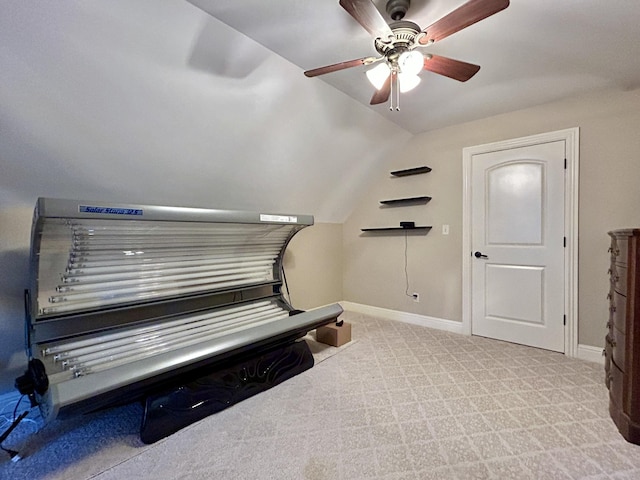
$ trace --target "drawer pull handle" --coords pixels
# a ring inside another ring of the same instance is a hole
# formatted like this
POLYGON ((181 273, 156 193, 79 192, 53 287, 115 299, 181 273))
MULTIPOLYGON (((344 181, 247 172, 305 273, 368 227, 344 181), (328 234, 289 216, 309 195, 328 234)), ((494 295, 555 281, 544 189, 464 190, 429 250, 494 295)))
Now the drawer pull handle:
POLYGON ((602 353, 602 357, 603 355, 606 359, 607 355, 606 349, 603 349, 602 353))
POLYGON ((611 300, 612 298, 612 294, 609 292, 607 295, 607 300, 611 300))
POLYGON ((609 268, 607 272, 608 275, 611 275, 613 273, 611 268, 609 268))

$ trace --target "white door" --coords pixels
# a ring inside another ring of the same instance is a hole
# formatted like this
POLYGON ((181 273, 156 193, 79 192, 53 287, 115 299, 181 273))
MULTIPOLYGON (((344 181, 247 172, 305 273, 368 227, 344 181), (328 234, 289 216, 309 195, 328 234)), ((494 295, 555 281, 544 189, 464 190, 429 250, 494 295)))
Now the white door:
POLYGON ((547 143, 473 155, 471 161, 471 255, 471 330, 473 334, 556 351, 564 352, 564 283, 564 207, 565 141, 555 141, 547 143))

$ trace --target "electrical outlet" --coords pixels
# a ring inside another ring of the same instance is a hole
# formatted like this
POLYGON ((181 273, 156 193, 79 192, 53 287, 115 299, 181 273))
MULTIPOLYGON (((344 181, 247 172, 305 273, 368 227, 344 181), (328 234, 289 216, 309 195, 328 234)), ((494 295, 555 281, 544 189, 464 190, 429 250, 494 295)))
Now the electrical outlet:
POLYGON ((412 295, 414 302, 419 303, 419 294, 417 293, 413 293, 412 295))
POLYGON ((449 225, 447 224, 443 224, 442 227, 442 234, 445 235, 449 235, 449 225))

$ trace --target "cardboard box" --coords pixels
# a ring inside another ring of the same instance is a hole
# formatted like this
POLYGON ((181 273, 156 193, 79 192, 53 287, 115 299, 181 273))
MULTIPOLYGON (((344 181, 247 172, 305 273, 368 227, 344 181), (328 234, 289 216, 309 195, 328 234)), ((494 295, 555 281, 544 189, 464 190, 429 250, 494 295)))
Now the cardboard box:
POLYGON ((316 329, 316 340, 319 342, 338 347, 351 341, 351 324, 343 321, 342 326, 338 326, 334 323, 320 327, 316 329))

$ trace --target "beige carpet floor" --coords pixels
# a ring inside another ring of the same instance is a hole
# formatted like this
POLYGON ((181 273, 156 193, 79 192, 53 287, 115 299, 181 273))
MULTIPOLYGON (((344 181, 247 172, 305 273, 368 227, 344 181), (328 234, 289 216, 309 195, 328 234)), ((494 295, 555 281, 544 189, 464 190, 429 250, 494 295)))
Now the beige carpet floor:
POLYGON ((346 348, 316 352, 317 366, 278 386, 190 426, 151 446, 143 445, 138 438, 141 407, 133 405, 49 425, 37 431, 32 421, 23 425, 3 445, 20 450, 26 458, 14 464, 2 459, 0 477, 8 479, 260 479, 595 479, 640 479, 640 446, 630 445, 620 436, 608 415, 608 398, 601 365, 570 359, 560 354, 477 337, 469 337, 346 312, 342 317, 353 323, 353 343, 346 348))

